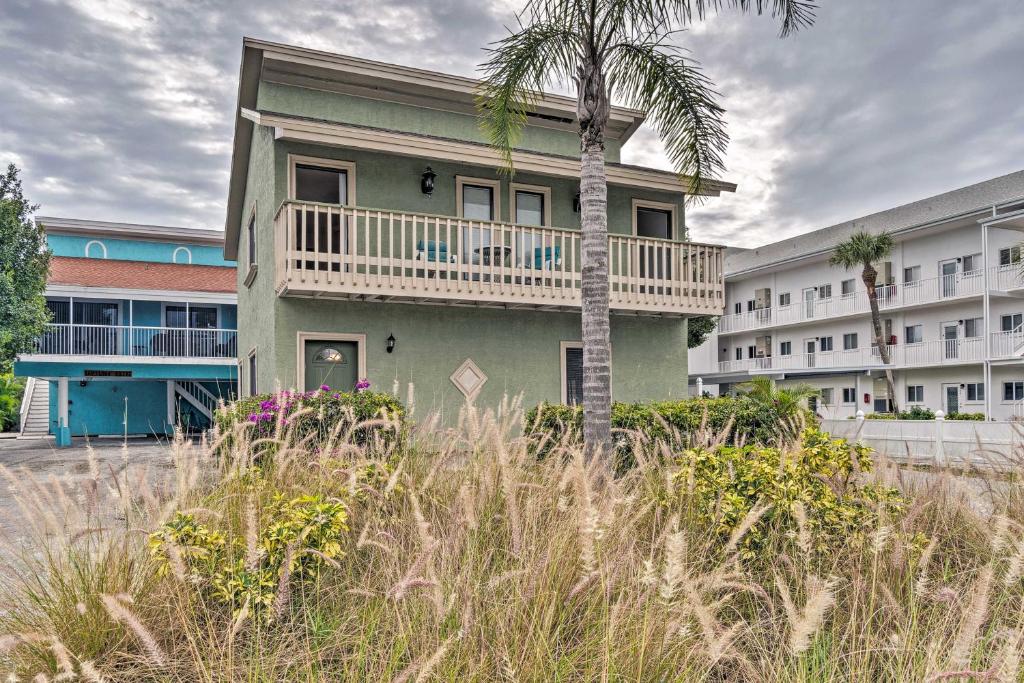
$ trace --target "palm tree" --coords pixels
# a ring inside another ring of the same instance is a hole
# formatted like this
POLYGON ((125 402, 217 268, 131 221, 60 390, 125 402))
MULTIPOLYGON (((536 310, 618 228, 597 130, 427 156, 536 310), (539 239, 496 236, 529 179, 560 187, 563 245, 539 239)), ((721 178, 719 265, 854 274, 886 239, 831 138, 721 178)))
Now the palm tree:
POLYGON ((855 234, 836 247, 830 259, 830 264, 850 269, 858 266, 862 268, 861 277, 866 287, 876 345, 884 366, 892 412, 899 412, 892 372, 888 343, 883 334, 876 291, 877 271, 873 264, 889 256, 894 244, 892 236, 886 232, 872 234, 862 231, 855 234))
POLYGON ((765 414, 777 415, 780 419, 777 429, 781 444, 791 443, 799 437, 804 426, 809 422, 813 422, 816 416, 809 408, 809 400, 820 395, 820 391, 809 384, 801 383, 781 388, 770 377, 759 375, 752 378, 738 387, 744 396, 766 407, 765 414))
POLYGON ((582 307, 584 438, 588 453, 609 452, 611 434, 607 190, 604 161, 604 138, 612 96, 649 115, 663 142, 668 156, 678 172, 687 175, 690 194, 695 195, 723 169, 722 155, 728 140, 713 84, 671 41, 677 30, 726 6, 745 11, 767 12, 780 19, 783 36, 813 22, 815 4, 808 0, 531 0, 520 17, 520 27, 490 49, 479 103, 483 129, 511 172, 512 154, 530 110, 547 84, 575 84, 581 149, 582 307))

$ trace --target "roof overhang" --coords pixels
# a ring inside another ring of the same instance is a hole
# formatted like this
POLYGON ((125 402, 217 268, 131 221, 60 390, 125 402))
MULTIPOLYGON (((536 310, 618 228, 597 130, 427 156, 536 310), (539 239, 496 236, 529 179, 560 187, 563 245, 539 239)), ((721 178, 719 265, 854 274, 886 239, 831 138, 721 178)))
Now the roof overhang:
POLYGON ((101 299, 118 299, 142 301, 158 301, 200 303, 207 304, 229 304, 233 305, 237 303, 237 293, 225 293, 167 290, 140 289, 108 287, 92 287, 80 285, 58 284, 48 284, 45 290, 45 295, 49 297, 75 297, 101 299))
POLYGON ((100 236, 124 239, 219 246, 223 243, 224 235, 221 230, 200 229, 150 225, 38 216, 34 219, 49 235, 78 235, 96 237, 100 236))

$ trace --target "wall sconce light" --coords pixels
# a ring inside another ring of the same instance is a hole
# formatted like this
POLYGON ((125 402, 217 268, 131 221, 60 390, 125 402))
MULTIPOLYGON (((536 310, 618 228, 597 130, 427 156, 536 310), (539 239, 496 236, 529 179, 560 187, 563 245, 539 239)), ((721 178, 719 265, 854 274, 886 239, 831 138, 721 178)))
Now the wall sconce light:
POLYGON ((576 192, 573 199, 573 209, 574 213, 581 213, 581 192, 576 192))
POLYGON ((421 192, 429 197, 433 194, 435 186, 435 180, 437 176, 432 170, 431 167, 428 166, 421 176, 421 192))
POLYGON ((393 353, 396 343, 395 337, 391 333, 386 341, 386 350, 388 354, 393 353))
POLYGON ((86 387, 88 382, 84 379, 82 379, 79 384, 82 388, 86 387))

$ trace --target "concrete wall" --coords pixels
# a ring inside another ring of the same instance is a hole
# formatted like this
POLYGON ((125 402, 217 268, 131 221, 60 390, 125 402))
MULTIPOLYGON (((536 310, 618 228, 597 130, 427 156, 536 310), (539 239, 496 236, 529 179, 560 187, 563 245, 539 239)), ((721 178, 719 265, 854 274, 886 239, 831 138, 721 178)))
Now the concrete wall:
MULTIPOLYGON (((580 320, 578 314, 393 304, 316 301, 283 298, 277 305, 277 319, 275 381, 283 388, 296 386, 297 331, 367 335, 367 376, 375 388, 390 390, 397 379, 403 398, 408 384, 415 384, 417 411, 443 410, 452 417, 465 400, 448 378, 469 357, 489 377, 477 399, 477 405, 496 406, 503 396, 523 393, 527 406, 544 400, 557 402, 561 399, 560 341, 580 341, 580 320), (387 336, 394 335, 397 341, 394 354, 385 353, 387 336)), ((687 380, 686 321, 678 320, 613 316, 611 334, 613 365, 613 398, 622 402, 685 397, 687 380)), ((270 371, 267 363, 260 372, 270 371)))
MULTIPOLYGON (((262 110, 303 116, 324 120, 483 143, 488 141, 480 128, 478 116, 360 97, 263 81, 260 85, 258 107, 262 110)), ((516 146, 520 149, 578 157, 580 152, 578 133, 533 125, 525 126, 521 139, 516 146)), ((608 161, 619 161, 619 141, 611 140, 606 143, 606 154, 608 161)))
MULTIPOLYGON (((75 235, 47 235, 47 244, 56 256, 86 257, 86 247, 90 242, 99 241, 106 247, 107 258, 113 260, 130 260, 163 263, 189 263, 184 252, 179 252, 175 261, 175 251, 182 246, 191 251, 191 263, 197 265, 234 266, 236 262, 224 260, 222 248, 216 246, 137 240, 75 235)), ((87 255, 96 259, 102 251, 94 244, 87 255)))

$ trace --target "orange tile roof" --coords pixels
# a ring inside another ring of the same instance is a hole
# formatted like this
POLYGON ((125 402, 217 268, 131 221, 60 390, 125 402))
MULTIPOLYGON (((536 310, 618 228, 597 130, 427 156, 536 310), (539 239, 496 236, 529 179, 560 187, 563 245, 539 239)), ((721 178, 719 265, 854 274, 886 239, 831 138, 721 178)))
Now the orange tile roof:
POLYGON ((54 284, 126 289, 187 291, 221 293, 235 293, 237 277, 235 267, 145 262, 122 260, 52 256, 48 284, 54 284))

